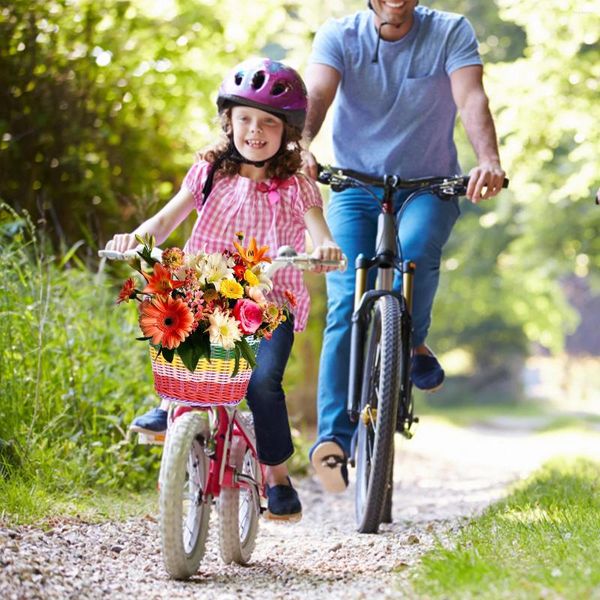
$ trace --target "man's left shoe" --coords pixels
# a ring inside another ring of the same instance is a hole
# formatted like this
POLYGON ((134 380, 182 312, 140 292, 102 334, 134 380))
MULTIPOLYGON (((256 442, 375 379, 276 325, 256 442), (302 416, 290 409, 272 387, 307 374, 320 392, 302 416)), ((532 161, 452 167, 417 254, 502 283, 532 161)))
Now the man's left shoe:
POLYGON ((348 483, 348 479, 347 458, 344 451, 338 443, 332 440, 326 440, 315 445, 310 454, 309 458, 315 470, 316 475, 325 491, 331 493, 340 493, 346 490, 348 483))
POLYGON ((279 521, 292 522, 300 521, 302 517, 302 507, 297 493, 288 477, 289 485, 276 485, 272 486, 266 485, 266 493, 268 502, 267 509, 264 515, 267 519, 279 521))
POLYGON ((411 360, 411 379, 413 383, 418 389, 429 392, 433 392, 439 389, 443 384, 445 377, 444 371, 436 357, 434 355, 414 354, 411 360))

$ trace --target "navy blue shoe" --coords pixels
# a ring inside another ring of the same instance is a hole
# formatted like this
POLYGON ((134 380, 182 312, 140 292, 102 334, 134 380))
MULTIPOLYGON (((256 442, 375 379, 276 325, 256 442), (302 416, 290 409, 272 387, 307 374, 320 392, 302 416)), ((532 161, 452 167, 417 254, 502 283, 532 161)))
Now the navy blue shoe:
POLYGON ((134 420, 130 427, 130 431, 141 433, 157 434, 165 433, 167 429, 168 415, 167 411, 159 408, 155 408, 134 420))
POLYGON ((413 383, 418 389, 430 392, 435 391, 441 387, 445 379, 445 375, 444 371, 436 357, 431 355, 414 354, 411 360, 411 379, 413 383))
POLYGON ((268 519, 281 521, 294 522, 301 520, 302 516, 302 507, 297 493, 288 477, 289 485, 276 485, 271 487, 266 484, 266 493, 268 502, 267 509, 264 516, 268 519))
POLYGON ((314 446, 310 455, 310 461, 321 484, 324 490, 331 493, 339 493, 345 491, 348 485, 348 481, 347 458, 344 451, 337 442, 330 440, 320 442, 314 446))

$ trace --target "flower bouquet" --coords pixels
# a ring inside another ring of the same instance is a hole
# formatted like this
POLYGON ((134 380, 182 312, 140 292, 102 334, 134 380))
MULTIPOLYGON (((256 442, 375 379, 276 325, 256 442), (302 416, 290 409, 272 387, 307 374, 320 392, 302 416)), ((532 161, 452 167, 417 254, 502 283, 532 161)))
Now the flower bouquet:
POLYGON ((153 257, 154 238, 137 238, 143 248, 137 253, 150 270, 142 268, 142 260, 136 260, 134 267, 143 277, 144 287, 139 288, 134 278, 129 278, 122 287, 117 302, 138 300, 139 323, 143 336, 137 339, 149 342, 156 391, 162 398, 195 404, 231 404, 239 402, 245 394, 252 370, 255 366, 255 353, 261 338, 269 339, 276 327, 288 317, 288 305, 280 306, 265 298, 273 283, 264 275, 264 265, 272 260, 267 256, 268 246, 259 247, 253 237, 246 249, 242 244, 244 235, 238 234, 234 252, 185 254, 180 248, 169 248, 163 251, 160 261, 153 257))

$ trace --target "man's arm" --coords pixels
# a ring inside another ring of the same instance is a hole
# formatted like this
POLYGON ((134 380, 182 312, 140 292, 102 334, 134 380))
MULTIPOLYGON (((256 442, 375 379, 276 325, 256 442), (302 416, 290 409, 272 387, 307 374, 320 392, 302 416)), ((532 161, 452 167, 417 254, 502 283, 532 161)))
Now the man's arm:
POLYGON ((325 119, 327 112, 333 101, 341 78, 340 73, 335 69, 327 65, 314 63, 308 66, 305 77, 308 94, 308 111, 302 141, 304 165, 304 170, 311 178, 316 179, 317 175, 317 162, 309 150, 310 144, 318 133, 325 119))
POLYGON ((466 196, 474 202, 497 195, 501 190, 505 173, 501 168, 495 128, 492 116, 489 109, 488 99, 484 91, 482 79, 483 70, 481 66, 476 65, 459 68, 450 75, 452 93, 460 114, 461 119, 478 160, 479 165, 470 171, 470 180, 466 196))

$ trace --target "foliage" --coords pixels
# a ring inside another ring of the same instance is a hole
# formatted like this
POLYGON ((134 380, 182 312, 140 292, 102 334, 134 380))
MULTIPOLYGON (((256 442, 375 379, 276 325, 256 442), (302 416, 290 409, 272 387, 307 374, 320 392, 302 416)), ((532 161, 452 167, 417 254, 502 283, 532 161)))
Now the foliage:
MULTIPOLYGON (((509 191, 476 207, 463 202, 463 215, 454 231, 442 267, 444 271, 434 317, 434 341, 442 350, 461 345, 471 349, 481 367, 510 354, 523 354, 532 341, 556 353, 562 350, 565 335, 574 330, 578 319, 566 301, 563 283, 568 276, 588 277, 597 289, 600 258, 600 212, 591 200, 600 173, 600 106, 597 101, 600 57, 600 19, 591 2, 549 2, 498 0, 502 16, 526 30, 527 44, 523 57, 511 62, 488 65, 486 86, 499 133, 503 165, 511 181, 509 191)), ((465 168, 474 164, 462 136, 461 153, 465 168)))
MULTIPOLYGON (((206 144, 214 134, 215 92, 227 68, 268 45, 270 35, 284 37, 289 20, 285 9, 279 0, 248 4, 225 0, 217 5, 208 0, 182 0, 170 4, 172 9, 162 13, 141 0, 112 0, 100 3, 89 0, 16 0, 0 8, 0 87, 3 97, 0 108, 0 198, 47 221, 55 239, 61 240, 63 251, 83 236, 91 250, 117 230, 141 221, 157 202, 169 197, 193 158, 193 150, 206 144)), ((287 37, 288 44, 300 39, 298 32, 287 37)), ((286 51, 280 44, 273 51, 286 51)))
POLYGON ((452 12, 466 16, 474 27, 479 43, 479 51, 486 63, 505 61, 511 61, 521 56, 526 43, 524 31, 519 24, 501 19, 499 13, 498 2, 494 1, 482 2, 478 0, 428 0, 425 4, 430 7, 438 10, 452 12))
POLYGON ((79 268, 67 268, 46 251, 48 246, 37 237, 27 215, 18 215, 4 206, 0 215, 0 266, 3 276, 0 288, 0 496, 7 494, 15 482, 60 493, 90 486, 99 489, 111 487, 138 489, 154 483, 157 463, 154 452, 131 445, 126 438, 127 425, 144 404, 153 403, 147 357, 140 347, 132 348, 127 342, 137 326, 134 314, 127 319, 117 312, 102 280, 79 268))
POLYGON ((600 589, 600 543, 597 532, 600 515, 600 464, 583 459, 576 461, 550 463, 522 484, 505 500, 487 509, 483 515, 472 520, 459 534, 451 549, 439 543, 436 549, 424 556, 412 579, 417 595, 429 598, 512 598, 553 597, 571 599, 595 597, 600 589))
POLYGON ((600 18, 595 0, 550 2, 551 7, 531 1, 500 0, 504 16, 521 24, 527 31, 528 45, 525 57, 510 64, 496 65, 490 71, 491 83, 490 87, 496 110, 499 134, 503 142, 504 161, 512 178, 516 211, 512 219, 514 229, 519 235, 510 245, 504 258, 506 265, 533 278, 557 278, 568 273, 596 278, 600 264, 600 213, 591 200, 597 184, 600 171, 600 105, 597 101, 600 84, 600 18))

